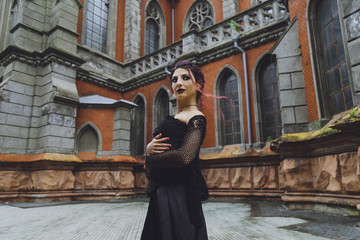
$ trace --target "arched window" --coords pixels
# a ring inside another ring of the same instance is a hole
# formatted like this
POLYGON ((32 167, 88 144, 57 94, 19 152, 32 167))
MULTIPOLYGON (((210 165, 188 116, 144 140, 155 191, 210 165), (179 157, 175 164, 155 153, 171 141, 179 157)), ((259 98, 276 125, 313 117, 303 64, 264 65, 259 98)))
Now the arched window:
POLYGON ((159 50, 159 28, 157 24, 153 19, 149 19, 146 24, 146 37, 145 54, 148 54, 157 50, 158 48, 159 50))
POLYGON ((200 0, 195 2, 187 14, 185 22, 184 31, 185 32, 192 30, 200 31, 201 30, 210 26, 214 24, 214 20, 215 18, 213 9, 209 2, 200 0))
POLYGON ((106 47, 108 31, 108 21, 109 5, 108 0, 87 0, 86 22, 85 41, 85 45, 86 45, 96 50, 106 53, 106 47))
POLYGON ((77 137, 77 151, 80 152, 95 152, 99 151, 98 146, 99 148, 99 142, 98 135, 95 129, 90 125, 85 125, 80 131, 77 137))
POLYGON ((145 103, 142 97, 138 96, 135 100, 134 103, 138 105, 138 107, 137 107, 132 110, 131 129, 131 147, 132 155, 135 156, 140 156, 144 155, 145 143, 145 103))
POLYGON ((220 96, 225 96, 231 100, 231 102, 227 99, 220 99, 220 107, 223 117, 220 117, 221 127, 220 131, 222 140, 221 138, 222 145, 226 145, 235 144, 241 143, 241 137, 240 114, 240 106, 238 86, 238 82, 236 77, 233 72, 227 70, 221 75, 221 79, 219 83, 220 96))
POLYGON ((160 45, 160 29, 162 22, 165 22, 161 19, 163 18, 161 12, 160 8, 156 2, 157 1, 151 1, 148 5, 146 11, 146 17, 145 46, 145 54, 148 54, 155 51, 159 49, 160 45))
POLYGON ((321 108, 323 117, 330 117, 335 114, 349 109, 353 106, 352 95, 350 85, 349 74, 345 54, 341 27, 337 1, 335 0, 318 0, 313 2, 309 5, 310 13, 310 25, 313 33, 312 42, 314 49, 314 62, 316 66, 316 74, 321 108))
POLYGON ((160 89, 156 97, 154 105, 154 115, 153 113, 154 119, 154 123, 153 128, 155 129, 164 118, 169 115, 169 96, 167 92, 164 89, 160 89))
POLYGON ((266 141, 268 137, 275 139, 282 135, 282 125, 280 108, 278 84, 275 64, 270 61, 270 57, 265 57, 259 68, 258 75, 258 84, 260 96, 261 114, 262 132, 263 140, 266 141))

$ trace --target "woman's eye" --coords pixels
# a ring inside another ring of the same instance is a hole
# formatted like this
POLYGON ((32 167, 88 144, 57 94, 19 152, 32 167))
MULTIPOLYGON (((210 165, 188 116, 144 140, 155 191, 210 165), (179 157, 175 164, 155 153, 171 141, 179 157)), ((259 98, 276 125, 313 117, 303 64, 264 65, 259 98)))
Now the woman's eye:
POLYGON ((184 81, 185 80, 189 80, 191 78, 188 76, 183 76, 184 81))
POLYGON ((177 82, 177 78, 174 78, 170 81, 176 83, 177 82))

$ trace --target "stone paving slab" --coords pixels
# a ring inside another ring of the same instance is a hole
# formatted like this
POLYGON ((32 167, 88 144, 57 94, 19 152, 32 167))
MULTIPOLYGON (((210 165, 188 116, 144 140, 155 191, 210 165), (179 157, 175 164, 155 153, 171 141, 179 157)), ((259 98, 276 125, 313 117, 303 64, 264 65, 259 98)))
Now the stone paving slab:
MULTIPOLYGON (((131 240, 140 239, 141 234, 146 214, 148 203, 144 201, 127 201, 123 202, 85 203, 55 205, 18 205, 0 205, 0 240, 36 239, 79 240, 113 240, 131 240)), ((203 205, 208 231, 209 239, 214 240, 270 239, 289 240, 293 239, 314 240, 330 239, 310 234, 293 230, 288 226, 298 226, 308 221, 294 217, 252 217, 250 204, 245 202, 206 202, 203 205)))

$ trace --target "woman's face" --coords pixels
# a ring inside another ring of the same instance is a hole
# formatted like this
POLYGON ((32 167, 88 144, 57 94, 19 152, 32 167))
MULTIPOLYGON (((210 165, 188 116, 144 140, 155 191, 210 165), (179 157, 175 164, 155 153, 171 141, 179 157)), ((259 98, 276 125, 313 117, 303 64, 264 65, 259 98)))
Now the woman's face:
POLYGON ((199 88, 199 84, 196 83, 194 77, 192 73, 186 69, 182 68, 177 68, 179 69, 176 69, 171 79, 172 89, 176 97, 180 99, 183 98, 187 98, 192 97, 196 98, 196 95, 199 88), (190 73, 191 75, 188 74, 190 73))

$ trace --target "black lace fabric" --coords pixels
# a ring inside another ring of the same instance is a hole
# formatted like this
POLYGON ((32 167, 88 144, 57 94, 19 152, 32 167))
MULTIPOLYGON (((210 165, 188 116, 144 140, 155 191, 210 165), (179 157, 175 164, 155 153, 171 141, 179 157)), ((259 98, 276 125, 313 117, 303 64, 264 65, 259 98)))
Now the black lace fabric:
POLYGON ((183 143, 180 147, 176 149, 172 149, 159 154, 154 154, 146 157, 146 170, 147 176, 151 176, 151 172, 153 168, 179 168, 184 167, 188 165, 198 157, 199 151, 203 140, 205 135, 206 127, 206 120, 204 116, 198 115, 191 118, 188 123, 186 127, 186 131, 184 136, 183 143))

